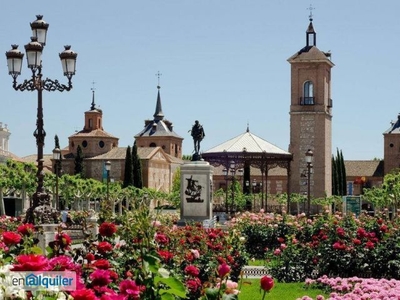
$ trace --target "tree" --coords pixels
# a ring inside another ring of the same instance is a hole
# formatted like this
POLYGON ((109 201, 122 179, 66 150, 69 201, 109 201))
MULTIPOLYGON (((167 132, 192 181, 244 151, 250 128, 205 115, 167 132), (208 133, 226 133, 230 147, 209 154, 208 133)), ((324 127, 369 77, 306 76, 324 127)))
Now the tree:
POLYGON ((84 168, 83 159, 84 161, 82 149, 80 145, 78 145, 77 149, 77 153, 75 159, 75 163, 74 174, 77 175, 81 175, 82 178, 84 178, 84 168))
POLYGON ((347 190, 346 171, 343 156, 342 151, 337 149, 337 152, 336 157, 332 156, 332 195, 337 195, 342 196, 347 194, 347 190))
POLYGON ((129 186, 134 186, 133 169, 132 153, 131 148, 129 145, 127 148, 125 160, 125 166, 124 177, 123 186, 121 187, 125 188, 129 186))
POLYGON ((137 153, 137 149, 136 140, 135 142, 132 149, 132 154, 133 174, 133 178, 134 186, 138 188, 142 188, 143 186, 142 177, 142 173, 141 162, 139 157, 137 153))

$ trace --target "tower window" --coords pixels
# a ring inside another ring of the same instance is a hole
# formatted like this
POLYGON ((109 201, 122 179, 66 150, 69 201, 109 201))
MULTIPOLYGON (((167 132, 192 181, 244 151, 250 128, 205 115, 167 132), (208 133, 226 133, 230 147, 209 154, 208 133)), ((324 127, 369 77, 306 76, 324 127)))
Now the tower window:
POLYGON ((303 97, 301 97, 300 102, 301 105, 313 105, 315 104, 314 97, 314 89, 312 81, 307 81, 304 83, 303 90, 303 97))
POLYGON ((154 143, 152 143, 148 146, 151 147, 156 147, 156 144, 154 143))
POLYGON ((89 128, 92 129, 93 125, 93 119, 89 119, 89 128))
POLYGON ((85 149, 88 145, 88 143, 85 139, 82 143, 82 145, 85 149))
POLYGON ((392 142, 389 146, 392 148, 394 145, 392 142))
POLYGON ((100 141, 99 143, 99 147, 102 148, 106 145, 105 144, 104 141, 100 141))

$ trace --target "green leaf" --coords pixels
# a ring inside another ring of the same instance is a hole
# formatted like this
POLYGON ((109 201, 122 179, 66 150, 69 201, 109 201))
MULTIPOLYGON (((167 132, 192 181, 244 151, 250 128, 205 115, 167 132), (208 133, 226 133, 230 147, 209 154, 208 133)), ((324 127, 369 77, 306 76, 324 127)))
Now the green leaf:
POLYGON ((165 293, 161 295, 161 299, 164 300, 173 300, 176 298, 172 295, 167 293, 165 293))
POLYGON ((208 288, 207 290, 206 288, 206 293, 207 299, 214 300, 218 299, 219 293, 219 289, 215 288, 208 288))
POLYGON ((223 294, 222 296, 222 300, 237 300, 238 298, 238 296, 233 294, 223 294))
MULTIPOLYGON (((43 252, 41 248, 36 246, 32 247, 31 247, 30 251, 34 254, 38 254, 39 255, 43 254, 43 252)), ((46 248, 47 251, 47 248, 49 248, 51 252, 51 248, 49 247, 46 248)))
MULTIPOLYGON (((177 279, 173 277, 163 278, 158 277, 156 282, 160 282, 166 285, 171 289, 167 290, 163 290, 163 293, 167 293, 175 295, 179 297, 184 298, 186 297, 186 289, 182 282, 181 282, 177 279)), ((160 289, 160 294, 162 294, 161 291, 160 289)))
POLYGON ((143 258, 143 259, 148 265, 149 270, 153 273, 157 273, 158 271, 158 258, 154 256, 150 255, 145 255, 143 258))
POLYGON ((47 253, 48 253, 47 256, 50 257, 52 256, 53 252, 52 248, 48 246, 45 248, 47 253))

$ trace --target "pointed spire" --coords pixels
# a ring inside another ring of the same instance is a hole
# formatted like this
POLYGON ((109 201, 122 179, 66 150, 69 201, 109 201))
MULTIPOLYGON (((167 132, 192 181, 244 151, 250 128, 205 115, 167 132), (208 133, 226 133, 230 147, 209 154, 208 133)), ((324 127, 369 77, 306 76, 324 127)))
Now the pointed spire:
POLYGON ((154 120, 163 120, 164 116, 163 112, 162 111, 161 101, 160 92, 160 87, 158 84, 157 89, 158 89, 157 100, 155 112, 153 116, 154 116, 154 120))
POLYGON ((316 46, 316 33, 314 29, 312 21, 313 21, 313 16, 312 12, 315 8, 310 5, 311 6, 307 9, 310 10, 309 20, 310 22, 306 32, 306 46, 308 47, 312 46, 316 46))
POLYGON ((91 110, 94 110, 95 108, 95 88, 94 86, 95 82, 92 82, 93 86, 91 89, 92 91, 92 97, 91 110))
POLYGON ((247 128, 246 132, 249 132, 249 122, 247 122, 247 128))

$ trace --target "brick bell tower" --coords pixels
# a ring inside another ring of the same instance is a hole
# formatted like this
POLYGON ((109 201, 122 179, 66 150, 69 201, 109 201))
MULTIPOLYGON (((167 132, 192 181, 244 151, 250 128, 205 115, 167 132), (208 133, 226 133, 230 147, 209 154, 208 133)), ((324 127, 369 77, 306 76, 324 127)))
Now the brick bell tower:
POLYGON ((306 32, 306 46, 292 56, 287 60, 291 65, 291 94, 290 117, 290 141, 289 150, 293 155, 293 160, 291 164, 291 192, 307 195, 307 173, 306 152, 310 148, 313 152, 310 186, 310 192, 311 198, 330 196, 332 187, 331 181, 332 135, 331 131, 332 113, 331 84, 331 69, 334 65, 331 61, 331 54, 320 51, 316 46, 316 33, 313 26, 312 14, 309 15, 310 22, 306 32))

